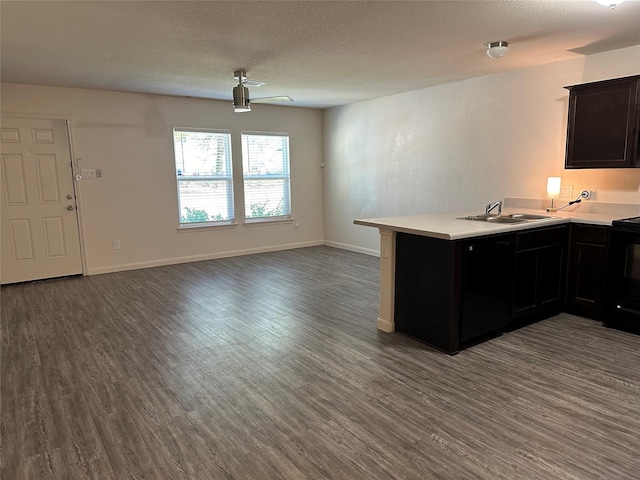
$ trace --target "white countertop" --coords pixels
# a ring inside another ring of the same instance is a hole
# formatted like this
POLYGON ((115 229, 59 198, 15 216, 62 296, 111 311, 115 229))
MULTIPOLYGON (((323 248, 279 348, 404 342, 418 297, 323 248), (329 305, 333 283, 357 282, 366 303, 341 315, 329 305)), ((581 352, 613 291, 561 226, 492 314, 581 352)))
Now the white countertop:
POLYGON ((611 225, 612 220, 626 217, 624 215, 609 213, 582 213, 578 211, 569 211, 547 212, 543 210, 536 210, 519 208, 515 209, 510 208, 502 213, 525 213, 543 215, 548 215, 552 218, 547 219, 515 223, 498 224, 489 222, 468 220, 457 218, 482 213, 477 211, 471 212, 415 215, 362 219, 355 219, 353 224, 379 228, 383 230, 388 230, 450 240, 460 239, 493 234, 512 232, 534 228, 571 223, 578 223, 594 225, 611 225))

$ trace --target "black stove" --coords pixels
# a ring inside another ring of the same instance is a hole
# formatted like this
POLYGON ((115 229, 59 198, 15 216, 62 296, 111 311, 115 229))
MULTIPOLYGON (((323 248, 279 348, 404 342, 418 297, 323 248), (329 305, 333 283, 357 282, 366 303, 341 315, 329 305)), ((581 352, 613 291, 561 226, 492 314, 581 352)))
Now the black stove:
POLYGON ((626 230, 635 231, 640 231, 640 217, 631 217, 633 218, 620 219, 612 221, 612 226, 618 228, 626 230))
POLYGON ((609 239, 609 246, 607 284, 604 321, 605 325, 635 333, 640 334, 640 217, 635 217, 613 221, 609 239))

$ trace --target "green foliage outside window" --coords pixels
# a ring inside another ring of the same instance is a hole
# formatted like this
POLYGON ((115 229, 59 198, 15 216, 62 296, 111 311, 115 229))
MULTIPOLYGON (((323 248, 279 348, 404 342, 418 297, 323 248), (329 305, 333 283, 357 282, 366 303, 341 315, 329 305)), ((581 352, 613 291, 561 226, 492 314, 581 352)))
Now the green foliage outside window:
POLYGON ((284 215, 281 202, 273 209, 267 209, 267 205, 268 201, 263 202, 250 205, 251 218, 256 218, 272 216, 281 216, 284 215))
POLYGON ((180 215, 180 223, 192 223, 214 221, 219 221, 223 220, 222 214, 217 214, 211 217, 205 210, 186 207, 183 208, 186 210, 186 215, 180 215))

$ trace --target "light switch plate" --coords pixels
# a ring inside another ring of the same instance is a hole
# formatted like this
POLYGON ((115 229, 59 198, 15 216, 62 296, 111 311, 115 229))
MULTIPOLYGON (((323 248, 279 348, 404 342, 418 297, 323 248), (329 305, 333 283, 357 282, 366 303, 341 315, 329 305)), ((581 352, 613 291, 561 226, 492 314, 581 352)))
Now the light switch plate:
POLYGON ((560 189, 560 197, 571 197, 572 195, 572 186, 561 186, 560 189))
POLYGON ((82 169, 81 171, 81 175, 83 179, 91 179, 96 178, 96 170, 94 169, 82 169))

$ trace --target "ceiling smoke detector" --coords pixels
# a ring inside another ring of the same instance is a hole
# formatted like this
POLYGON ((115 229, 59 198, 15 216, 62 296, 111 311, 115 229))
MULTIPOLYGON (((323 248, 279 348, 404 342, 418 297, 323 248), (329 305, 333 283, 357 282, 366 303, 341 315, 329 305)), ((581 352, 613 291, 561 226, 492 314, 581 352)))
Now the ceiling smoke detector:
POLYGON ((612 11, 617 5, 621 4, 625 0, 596 0, 598 4, 609 7, 610 7, 612 11))
POLYGON ((501 58, 507 54, 509 50, 507 41, 499 41, 495 42, 487 43, 487 55, 492 58, 495 59, 501 58))

